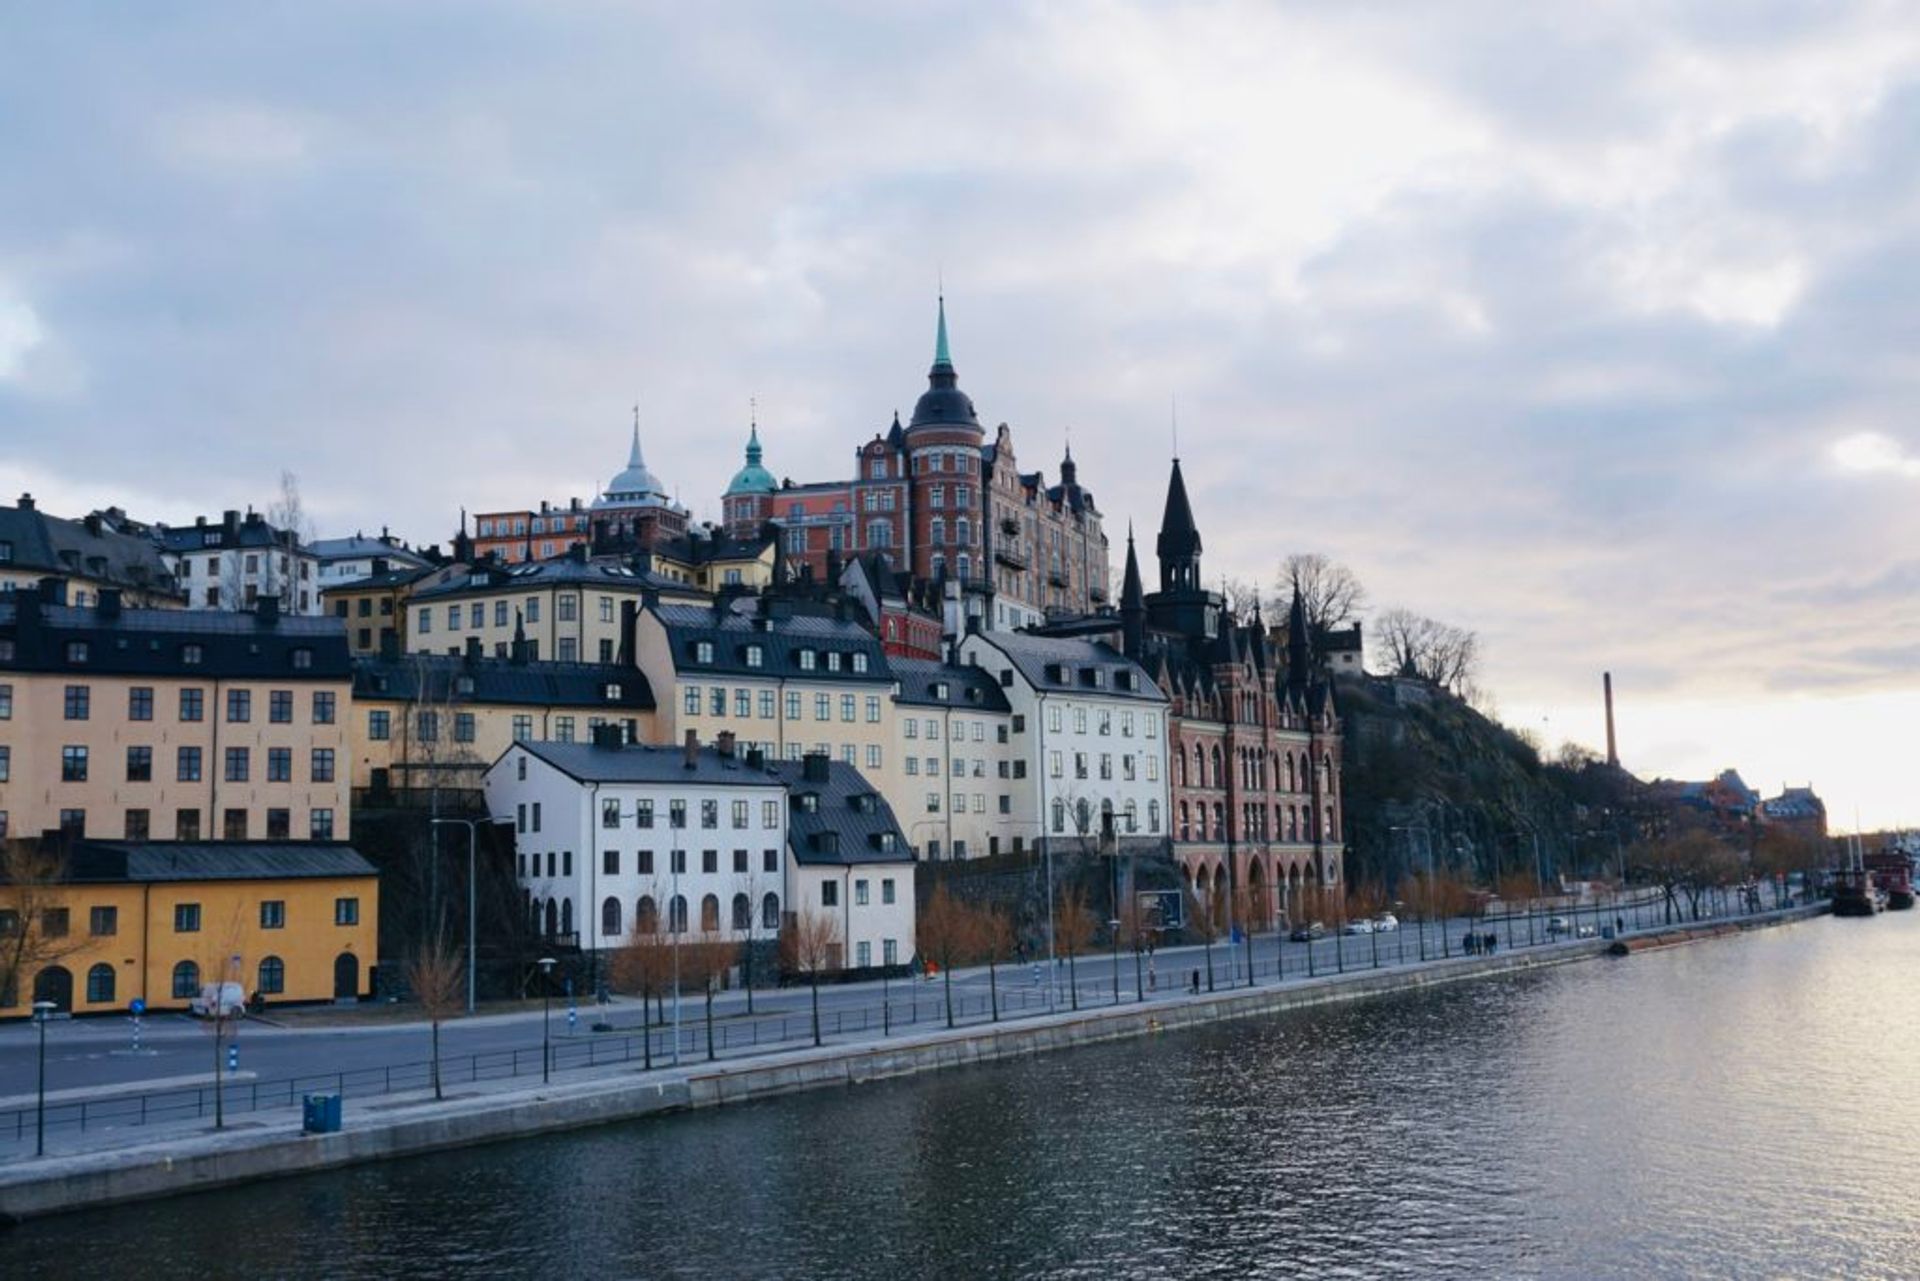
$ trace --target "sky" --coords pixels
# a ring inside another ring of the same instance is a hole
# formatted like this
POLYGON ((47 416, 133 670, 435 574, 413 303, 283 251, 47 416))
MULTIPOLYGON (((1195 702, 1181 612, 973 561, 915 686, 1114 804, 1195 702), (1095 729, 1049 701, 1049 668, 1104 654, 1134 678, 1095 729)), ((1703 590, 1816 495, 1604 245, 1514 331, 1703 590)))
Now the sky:
POLYGON ((1731 765, 1762 790, 1813 782, 1839 826, 1920 823, 1920 428, 1912 411, 1920 378, 1920 15, 1881 3, 1082 3, 330 3, 35 5, 13 10, 0 53, 0 488, 69 515, 111 503, 168 522, 271 501, 290 470, 321 535, 380 529, 443 544, 467 511, 595 494, 624 462, 636 403, 649 464, 697 515, 714 518, 753 414, 775 475, 829 480, 926 385, 936 291, 944 285, 959 377, 987 423, 1009 422, 1022 466, 1055 472, 1068 437, 1115 540, 1157 528, 1175 432, 1213 575, 1270 582, 1288 552, 1321 551, 1356 571, 1376 608, 1403 606, 1476 631, 1500 714, 1544 739, 1601 745, 1600 672, 1614 672, 1623 763, 1644 776, 1703 777, 1731 765))

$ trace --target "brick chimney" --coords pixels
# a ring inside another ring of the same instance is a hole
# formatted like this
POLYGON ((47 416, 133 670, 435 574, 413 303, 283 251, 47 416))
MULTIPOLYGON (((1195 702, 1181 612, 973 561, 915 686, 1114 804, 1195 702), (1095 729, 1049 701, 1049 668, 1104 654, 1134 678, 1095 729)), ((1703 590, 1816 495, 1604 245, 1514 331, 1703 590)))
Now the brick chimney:
POLYGON ((722 730, 716 737, 715 744, 718 754, 724 758, 731 759, 734 754, 736 740, 733 732, 729 730, 722 730))
POLYGON ((685 731, 684 746, 684 765, 686 769, 691 770, 697 767, 699 747, 698 732, 690 728, 685 731))
POLYGON ((803 757, 803 779, 808 782, 825 783, 829 780, 829 757, 826 753, 810 752, 803 757))

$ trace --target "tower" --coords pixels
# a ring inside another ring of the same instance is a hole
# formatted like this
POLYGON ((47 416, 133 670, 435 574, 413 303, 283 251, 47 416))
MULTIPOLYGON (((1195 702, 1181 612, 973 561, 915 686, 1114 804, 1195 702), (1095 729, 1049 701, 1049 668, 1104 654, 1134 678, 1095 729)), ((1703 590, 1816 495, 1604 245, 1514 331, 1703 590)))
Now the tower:
POLYGON ((1143 590, 1132 530, 1129 525, 1126 557, 1119 611, 1122 622, 1123 649, 1127 656, 1136 660, 1140 658, 1144 648, 1146 613, 1143 590))
POLYGON ((1173 460, 1166 502, 1156 546, 1159 561, 1162 592, 1190 592, 1200 590, 1200 557, 1202 545, 1186 490, 1178 457, 1173 460))
POLYGON ((772 496, 778 488, 772 473, 762 465, 762 448, 757 435, 757 420, 750 419, 750 435, 744 451, 744 464, 734 475, 723 496, 723 509, 725 526, 729 534, 741 537, 754 535, 772 514, 772 496))
MULTIPOLYGON (((938 298, 935 351, 926 389, 918 399, 903 436, 911 484, 909 498, 912 532, 912 571, 920 578, 955 583, 960 594, 960 614, 990 617, 992 612, 982 598, 991 595, 991 580, 984 551, 986 499, 982 460, 984 433, 971 398, 959 389, 951 355, 943 295, 938 298)), ((949 630, 963 630, 965 618, 949 618, 949 630)))

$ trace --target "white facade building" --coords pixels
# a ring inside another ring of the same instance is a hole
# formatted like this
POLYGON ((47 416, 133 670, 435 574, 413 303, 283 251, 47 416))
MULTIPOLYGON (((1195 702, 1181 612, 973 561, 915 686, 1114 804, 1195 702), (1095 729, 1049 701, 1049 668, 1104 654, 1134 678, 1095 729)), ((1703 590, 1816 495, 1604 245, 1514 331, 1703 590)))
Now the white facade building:
POLYGON ((262 596, 277 596, 283 613, 313 617, 322 613, 318 579, 318 559, 293 533, 272 527, 259 513, 228 510, 218 525, 200 517, 193 526, 154 528, 154 536, 180 588, 187 593, 189 609, 252 610, 262 596))
POLYGON ((973 632, 961 640, 961 660, 981 668, 1000 684, 1010 707, 1012 742, 1025 758, 1027 779, 1013 783, 1012 812, 1033 814, 1045 841, 1074 845, 1098 840, 1106 829, 1106 814, 1122 848, 1132 842, 1165 842, 1169 836, 1166 700, 1144 669, 1104 642, 1007 632, 973 632))

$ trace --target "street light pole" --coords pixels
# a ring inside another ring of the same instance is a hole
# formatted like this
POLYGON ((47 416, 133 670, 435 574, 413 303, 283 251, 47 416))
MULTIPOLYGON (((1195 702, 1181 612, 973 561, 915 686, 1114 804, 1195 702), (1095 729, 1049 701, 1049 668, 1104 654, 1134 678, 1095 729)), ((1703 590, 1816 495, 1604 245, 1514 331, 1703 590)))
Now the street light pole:
POLYGON ((471 1016, 475 1011, 476 925, 477 916, 476 879, 476 820, 434 817, 430 819, 430 826, 453 824, 465 825, 469 834, 467 937, 467 978, 466 1011, 471 1016))
POLYGON ((34 1021, 38 1026, 38 1078, 36 1108, 36 1157, 44 1156, 45 1106, 45 1061, 46 1027, 49 1015, 57 1008, 53 1001, 42 1000, 33 1003, 32 1008, 34 1021))
POLYGON ((679 894, 679 870, 685 851, 674 848, 670 853, 670 873, 672 889, 672 898, 669 905, 669 923, 672 936, 672 974, 674 994, 673 1011, 673 1042, 672 1061, 676 1068, 680 1064, 681 1012, 681 993, 679 953, 680 935, 687 925, 687 910, 679 894))
MULTIPOLYGON (((550 1082, 551 1055, 550 1046, 550 1020, 551 990, 550 981, 543 981, 543 1084, 550 1082)), ((543 980, 549 980, 556 961, 550 957, 540 959, 537 963, 543 975, 543 980)))

